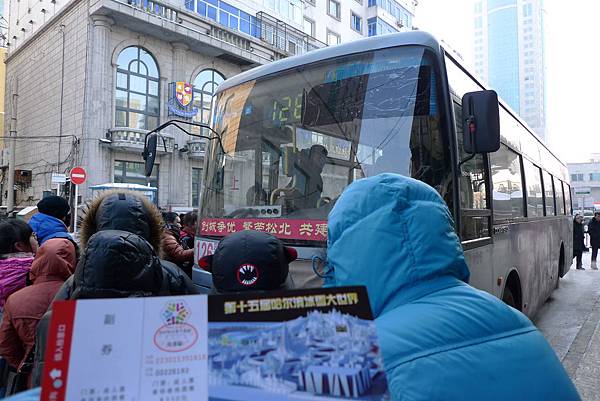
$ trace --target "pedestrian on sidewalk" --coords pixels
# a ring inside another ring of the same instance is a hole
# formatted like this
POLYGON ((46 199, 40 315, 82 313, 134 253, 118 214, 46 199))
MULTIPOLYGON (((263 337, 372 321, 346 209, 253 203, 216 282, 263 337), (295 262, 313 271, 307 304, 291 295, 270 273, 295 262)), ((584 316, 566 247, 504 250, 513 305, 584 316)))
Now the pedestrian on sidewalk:
POLYGON ((192 268, 194 261, 194 249, 185 247, 181 242, 181 220, 178 214, 174 212, 168 212, 164 214, 165 227, 163 235, 162 246, 163 252, 166 260, 178 265, 190 278, 192 275, 192 268))
POLYGON ((3 312, 5 302, 10 295, 20 289, 25 287, 31 266, 34 259, 34 255, 38 248, 37 241, 30 226, 21 220, 12 219, 0 223, 0 320, 3 312))
MULTIPOLYGON (((584 234, 583 216, 578 214, 574 217, 573 228, 573 257, 576 258, 576 269, 581 270, 585 270, 582 263, 582 254, 585 247, 584 238, 585 232, 584 234)), ((594 267, 592 264, 592 270, 594 267)))
POLYGON ((495 297, 468 285, 469 272, 450 212, 440 195, 431 187, 420 181, 394 174, 382 174, 353 182, 336 202, 328 220, 328 262, 325 271, 326 285, 363 285, 367 288, 379 338, 390 391, 394 400, 410 401, 513 400, 542 401, 551 400, 580 401, 578 393, 551 347, 527 317, 495 297))
POLYGON ((598 252, 598 248, 600 248, 600 211, 595 211, 593 217, 588 225, 588 233, 590 236, 590 243, 592 248, 591 263, 591 269, 598 270, 596 261, 598 252))
POLYGON ((202 268, 212 273, 213 285, 216 293, 226 293, 250 291, 269 291, 281 289, 288 289, 294 286, 288 280, 289 264, 297 258, 297 250, 287 247, 277 238, 267 233, 250 230, 239 231, 223 238, 219 243, 213 255, 205 256, 198 262, 202 268))

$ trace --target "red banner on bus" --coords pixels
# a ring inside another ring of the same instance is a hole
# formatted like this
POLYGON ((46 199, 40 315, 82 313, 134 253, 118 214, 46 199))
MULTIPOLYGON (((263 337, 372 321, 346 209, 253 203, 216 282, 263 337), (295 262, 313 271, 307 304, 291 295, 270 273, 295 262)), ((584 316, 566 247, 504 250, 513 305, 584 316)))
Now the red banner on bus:
POLYGON ((200 231, 201 235, 216 236, 224 236, 236 232, 244 230, 252 230, 265 232, 281 239, 288 239, 318 241, 327 241, 327 221, 321 220, 299 220, 277 219, 225 219, 206 218, 201 221, 201 227, 200 231))

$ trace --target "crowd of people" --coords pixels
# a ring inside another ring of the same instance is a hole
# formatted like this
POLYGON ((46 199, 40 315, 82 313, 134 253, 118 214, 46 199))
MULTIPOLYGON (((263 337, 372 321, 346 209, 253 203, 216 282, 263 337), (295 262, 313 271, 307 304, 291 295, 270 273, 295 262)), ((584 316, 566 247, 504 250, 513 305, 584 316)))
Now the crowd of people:
MULTIPOLYGON (((367 289, 377 329, 391 396, 395 400, 580 400, 578 393, 551 347, 527 317, 494 297, 468 285, 469 271, 447 206, 435 190, 422 182, 394 174, 383 174, 354 182, 344 192, 329 215, 327 260, 318 274, 324 276, 324 286, 364 285, 367 289)), ((0 330, 0 355, 12 370, 11 393, 28 388, 34 389, 16 395, 11 401, 38 400, 46 336, 54 300, 69 299, 141 297, 194 294, 198 291, 190 280, 195 216, 161 215, 157 208, 143 197, 127 192, 109 192, 96 199, 87 210, 81 225, 80 256, 74 243, 65 235, 69 215, 52 213, 42 207, 34 221, 49 221, 61 229, 55 234, 44 232, 42 243, 35 226, 13 220, 0 224, 0 278, 3 314, 0 330)), ((220 241, 214 254, 201 259, 198 265, 211 272, 215 293, 279 290, 292 287, 289 277, 290 263, 298 257, 297 251, 269 234, 248 230, 231 234, 220 241)))

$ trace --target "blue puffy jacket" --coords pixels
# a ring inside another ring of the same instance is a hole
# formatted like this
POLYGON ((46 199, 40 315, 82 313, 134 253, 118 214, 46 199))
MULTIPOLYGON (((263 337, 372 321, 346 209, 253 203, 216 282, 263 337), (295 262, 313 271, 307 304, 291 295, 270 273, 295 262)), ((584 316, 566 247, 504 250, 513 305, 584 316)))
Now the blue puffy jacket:
POLYGON ((333 271, 333 285, 366 285, 375 317, 390 389, 395 400, 494 400, 561 401, 580 400, 578 393, 552 349, 541 334, 524 315, 492 296, 468 285, 469 273, 448 208, 435 190, 422 182, 394 174, 384 174, 354 182, 341 196, 329 216, 328 262, 333 271))
POLYGON ((63 238, 72 240, 72 236, 68 233, 67 228, 64 222, 52 216, 41 213, 37 213, 30 218, 29 223, 36 235, 40 246, 46 241, 53 238, 63 238))

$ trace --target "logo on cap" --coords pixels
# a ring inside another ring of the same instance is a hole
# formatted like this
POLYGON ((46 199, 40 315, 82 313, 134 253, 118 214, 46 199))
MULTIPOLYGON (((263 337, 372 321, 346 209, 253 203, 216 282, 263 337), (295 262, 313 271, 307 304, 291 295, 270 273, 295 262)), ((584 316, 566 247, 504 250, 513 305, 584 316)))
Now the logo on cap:
POLYGON ((245 286, 250 286, 254 285, 257 281, 259 277, 259 271, 257 267, 249 263, 245 263, 238 267, 236 274, 237 281, 241 284, 245 286))

